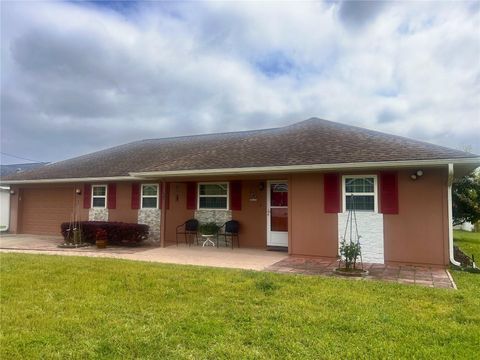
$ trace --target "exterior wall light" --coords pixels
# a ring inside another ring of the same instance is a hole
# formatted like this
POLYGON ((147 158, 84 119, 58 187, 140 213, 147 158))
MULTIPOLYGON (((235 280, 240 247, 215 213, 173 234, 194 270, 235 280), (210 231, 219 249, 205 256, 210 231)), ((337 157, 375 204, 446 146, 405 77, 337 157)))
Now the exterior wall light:
POLYGON ((15 190, 11 189, 10 191, 10 195, 15 195, 15 190))
POLYGON ((422 177, 424 173, 423 170, 417 170, 414 174, 410 175, 410 176, 412 180, 417 180, 415 179, 422 177))
POLYGON ((77 188, 75 192, 76 192, 77 195, 80 195, 81 193, 81 189, 77 188))

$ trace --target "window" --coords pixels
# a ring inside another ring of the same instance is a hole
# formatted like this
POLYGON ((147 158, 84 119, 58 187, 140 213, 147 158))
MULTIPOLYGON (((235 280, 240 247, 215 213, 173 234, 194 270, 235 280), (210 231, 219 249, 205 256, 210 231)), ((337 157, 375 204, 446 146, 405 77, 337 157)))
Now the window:
POLYGON ((106 185, 93 185, 92 188, 92 208, 104 208, 106 207, 107 187, 106 185))
POLYGON ((200 183, 198 186, 198 205, 199 209, 228 209, 228 183, 200 183))
POLYGON ((156 184, 146 184, 142 186, 141 198, 142 202, 142 208, 158 208, 158 185, 156 184))
POLYGON ((377 212, 377 184, 377 178, 374 174, 369 176, 343 176, 343 207, 345 212, 354 208, 357 211, 364 211, 377 212))

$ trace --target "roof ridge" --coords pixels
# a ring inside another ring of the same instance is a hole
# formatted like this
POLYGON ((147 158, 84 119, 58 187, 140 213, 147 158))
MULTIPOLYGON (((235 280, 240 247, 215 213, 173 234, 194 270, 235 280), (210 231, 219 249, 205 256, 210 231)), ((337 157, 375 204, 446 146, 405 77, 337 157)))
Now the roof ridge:
POLYGON ((156 140, 172 140, 184 138, 190 138, 203 137, 221 135, 239 134, 244 133, 255 133, 268 131, 280 129, 285 127, 292 126, 287 124, 286 126, 267 128, 251 130, 229 131, 214 133, 207 133, 187 135, 183 135, 175 136, 160 138, 151 138, 143 139, 131 142, 126 144, 138 142, 156 140))
POLYGON ((320 121, 324 123, 332 124, 333 126, 338 127, 348 128, 360 131, 364 133, 372 133, 384 136, 392 137, 396 138, 400 140, 412 142, 429 146, 433 146, 439 148, 450 151, 453 150, 469 155, 473 157, 478 157, 479 155, 469 152, 463 150, 457 149, 452 148, 430 142, 409 137, 390 133, 359 126, 342 123, 315 117, 313 117, 306 120, 290 125, 291 126, 299 125, 303 123, 316 121, 320 121))

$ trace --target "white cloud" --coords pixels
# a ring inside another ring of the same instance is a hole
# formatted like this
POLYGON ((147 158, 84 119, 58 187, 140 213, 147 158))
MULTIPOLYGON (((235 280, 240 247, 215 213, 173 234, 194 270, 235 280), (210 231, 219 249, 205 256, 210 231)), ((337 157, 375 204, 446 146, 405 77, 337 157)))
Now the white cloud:
POLYGON ((278 3, 221 2, 203 3, 144 3, 121 12, 79 3, 24 3, 2 2, 2 120, 2 151, 43 160, 57 160, 136 139, 186 134, 278 126, 315 116, 417 138, 452 147, 471 145, 480 154, 480 16, 478 8, 469 3, 391 3, 366 10, 351 9, 352 4, 312 2, 278 3))

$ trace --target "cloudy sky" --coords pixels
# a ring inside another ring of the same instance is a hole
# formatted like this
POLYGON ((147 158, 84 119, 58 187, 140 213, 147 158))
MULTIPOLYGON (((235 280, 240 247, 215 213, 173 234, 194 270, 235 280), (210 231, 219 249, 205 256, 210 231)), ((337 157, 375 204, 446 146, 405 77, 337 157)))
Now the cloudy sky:
MULTIPOLYGON (((473 152, 480 153, 480 2, 410 2, 406 3, 322 1, 289 3, 285 2, 184 2, 180 3, 166 2, 3 2, 1 6, 1 152, 35 160, 55 161, 138 139, 272 127, 293 123, 313 116, 410 137, 456 148, 471 146, 473 152)), ((2 154, 2 163, 24 162, 2 154)))

